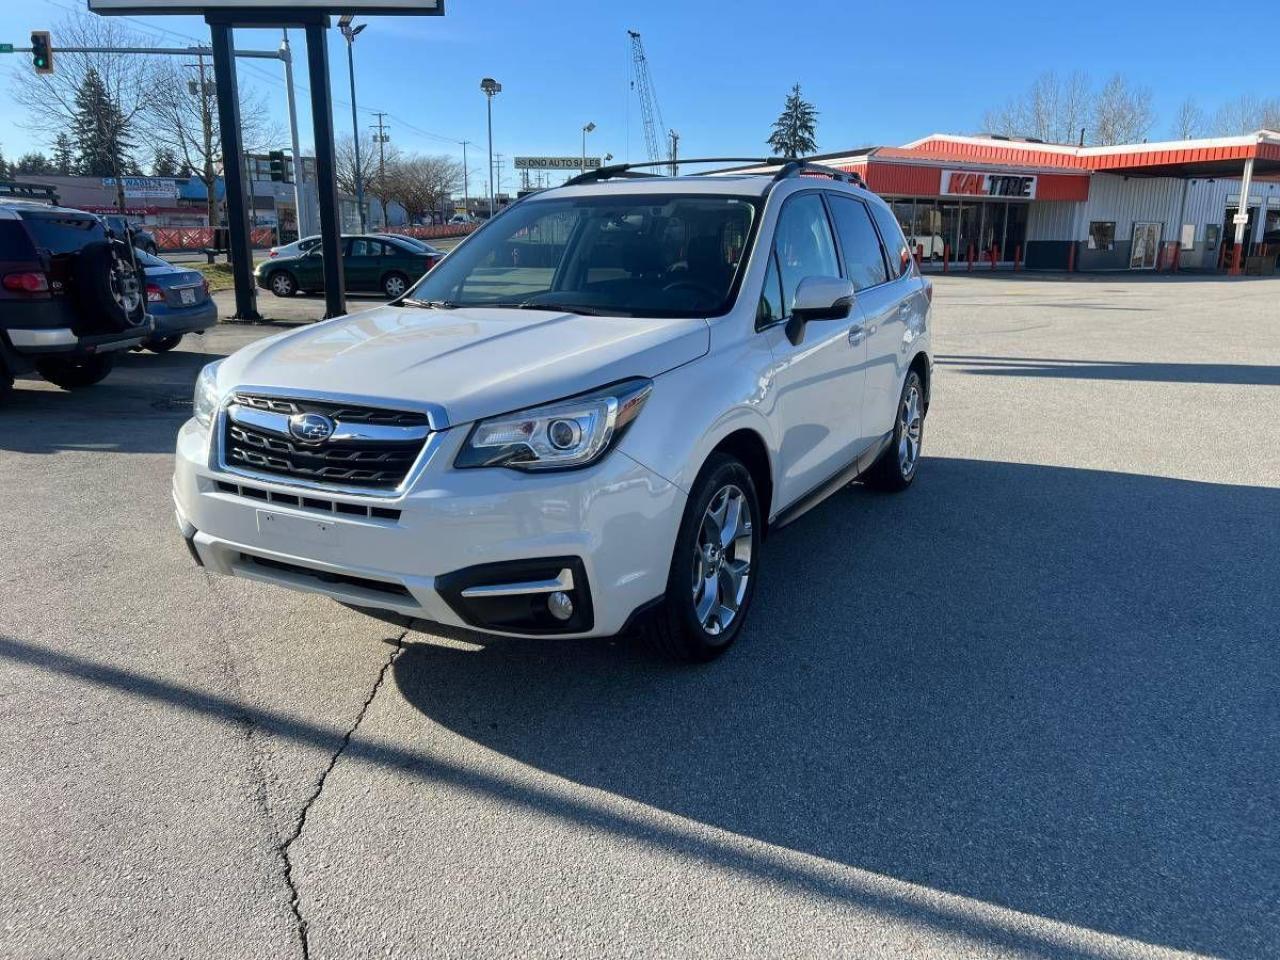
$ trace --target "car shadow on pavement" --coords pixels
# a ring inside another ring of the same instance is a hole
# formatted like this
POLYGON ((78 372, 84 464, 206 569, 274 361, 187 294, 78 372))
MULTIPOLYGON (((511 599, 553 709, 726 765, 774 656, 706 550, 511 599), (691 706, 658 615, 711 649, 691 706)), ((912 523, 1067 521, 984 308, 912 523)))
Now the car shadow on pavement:
POLYGON ((48 384, 34 374, 16 380, 13 392, 0 406, 0 451, 46 454, 66 450, 98 450, 135 453, 173 452, 178 426, 191 414, 193 387, 201 367, 220 358, 222 354, 180 350, 158 355, 147 352, 123 354, 105 380, 91 387, 67 392, 48 384))
POLYGON ((956 369, 962 373, 984 376, 1029 377, 1146 382, 1280 386, 1280 366, 1213 363, 1140 362, 1002 357, 994 357, 975 355, 943 355, 936 358, 937 365, 956 369))
MULTIPOLYGON (((394 665, 394 677, 403 695, 431 720, 486 747, 551 774, 749 838, 915 884, 1145 943, 1230 957, 1272 955, 1280 944, 1279 786, 1280 490, 1055 467, 932 458, 909 493, 889 498, 853 486, 769 540, 752 616, 736 648, 710 666, 683 668, 655 662, 630 642, 472 640, 464 649, 419 638, 394 665)), ((1044 957, 1082 954, 1042 943, 1031 951, 1044 957)))

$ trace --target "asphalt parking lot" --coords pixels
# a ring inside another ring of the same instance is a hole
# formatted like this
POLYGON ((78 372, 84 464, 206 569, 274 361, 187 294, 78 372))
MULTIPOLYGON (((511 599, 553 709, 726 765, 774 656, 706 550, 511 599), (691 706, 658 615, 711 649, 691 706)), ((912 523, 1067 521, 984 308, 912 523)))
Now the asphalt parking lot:
POLYGON ((768 542, 752 620, 729 656, 697 670, 658 664, 632 642, 495 641, 394 627, 323 600, 194 569, 170 517, 171 447, 200 365, 280 327, 225 325, 167 355, 131 354, 101 386, 75 395, 22 380, 0 426, 0 957, 926 957, 1274 957, 1280 948, 1280 419, 1280 280, 1108 278, 937 277, 937 376, 920 477, 908 494, 889 498, 852 486, 768 542))

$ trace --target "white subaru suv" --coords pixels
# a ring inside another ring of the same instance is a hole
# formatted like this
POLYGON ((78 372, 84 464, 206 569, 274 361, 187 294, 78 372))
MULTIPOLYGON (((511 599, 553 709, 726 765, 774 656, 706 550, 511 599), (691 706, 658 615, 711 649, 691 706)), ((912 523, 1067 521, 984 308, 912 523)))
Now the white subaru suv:
POLYGON ((701 662, 722 653, 741 631, 753 598, 765 536, 854 479, 888 490, 907 489, 917 472, 930 389, 931 282, 921 276, 893 213, 854 176, 795 160, 766 171, 671 177, 607 167, 517 202, 462 243, 401 298, 385 306, 263 339, 205 368, 197 380, 193 416, 179 432, 173 489, 178 523, 196 561, 216 572, 324 594, 347 604, 510 637, 609 637, 635 624, 668 656, 701 662))

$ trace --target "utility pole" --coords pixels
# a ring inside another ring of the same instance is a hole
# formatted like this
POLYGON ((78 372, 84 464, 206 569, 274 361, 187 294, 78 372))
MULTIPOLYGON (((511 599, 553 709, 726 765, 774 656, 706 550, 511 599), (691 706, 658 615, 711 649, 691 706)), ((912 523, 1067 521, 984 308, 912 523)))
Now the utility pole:
POLYGON ((670 142, 670 173, 673 177, 678 176, 678 143, 681 136, 673 129, 668 131, 670 142))
POLYGON ((494 155, 495 165, 494 198, 495 204, 501 193, 503 155, 499 153, 494 155))
POLYGON ((203 150, 202 179, 206 189, 206 204, 207 220, 210 227, 215 228, 219 226, 216 193, 214 189, 213 154, 213 120, 210 102, 210 87, 206 75, 205 58, 203 54, 198 54, 198 92, 202 124, 203 150))
MULTIPOLYGON (((292 68, 292 60, 287 29, 282 29, 282 42, 280 48, 280 54, 284 65, 289 115, 295 210, 295 225, 299 240, 313 231, 304 231, 303 201, 303 169, 301 161, 292 68)), ((310 226, 309 209, 305 226, 310 226)))
POLYGON ((463 150, 463 167, 464 189, 464 214, 469 217, 470 215, 468 180, 467 153, 467 147, 470 142, 465 140, 460 142, 463 150))
POLYGON ((379 150, 379 168, 378 179, 380 195, 379 199, 382 212, 382 227, 385 232, 388 226, 385 174, 385 144, 390 140, 383 118, 388 115, 384 112, 379 111, 374 114, 378 118, 376 126, 377 132, 375 137, 379 150))

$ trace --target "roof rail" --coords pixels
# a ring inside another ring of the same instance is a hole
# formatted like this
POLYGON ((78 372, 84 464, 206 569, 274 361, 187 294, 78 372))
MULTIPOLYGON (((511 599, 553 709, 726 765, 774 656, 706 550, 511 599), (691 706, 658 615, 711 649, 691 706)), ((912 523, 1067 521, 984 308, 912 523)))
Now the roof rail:
POLYGON ((761 165, 777 162, 760 158, 727 157, 714 157, 710 158, 680 158, 673 160, 617 164, 609 165, 586 171, 568 180, 563 186, 568 186, 592 183, 607 179, 652 176, 661 176, 661 174, 638 172, 650 168, 666 168, 691 164, 722 163, 743 163, 761 165))
POLYGON ((861 175, 810 161, 799 159, 791 159, 785 161, 774 175, 774 182, 807 173, 821 174, 827 176, 834 180, 849 183, 867 189, 867 184, 861 175))
POLYGON ((0 181, 0 197, 44 201, 58 206, 59 200, 58 195, 55 187, 50 185, 21 183, 13 181, 0 181))

